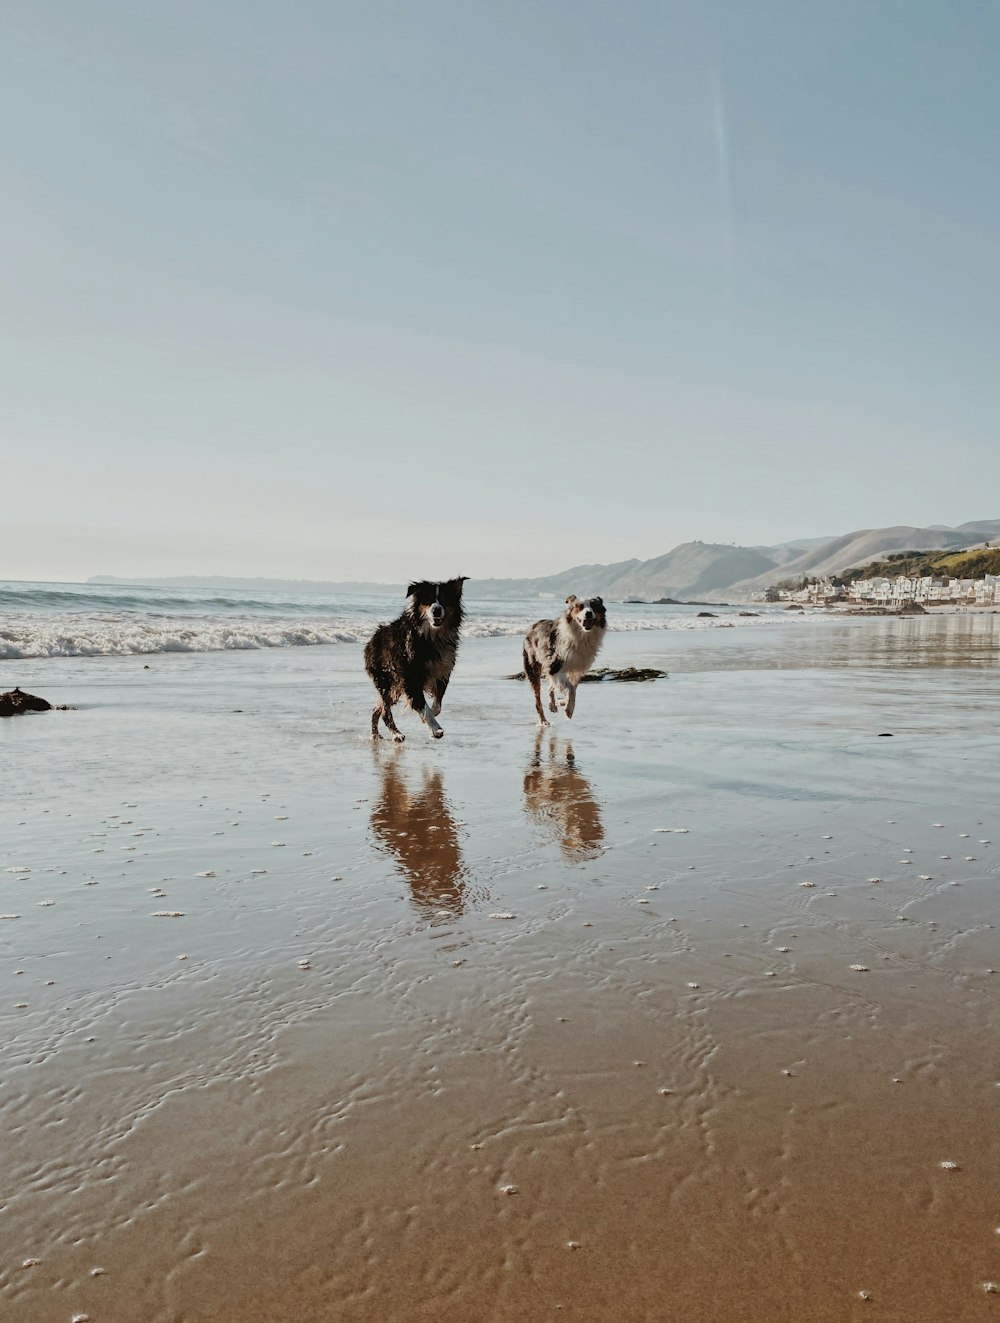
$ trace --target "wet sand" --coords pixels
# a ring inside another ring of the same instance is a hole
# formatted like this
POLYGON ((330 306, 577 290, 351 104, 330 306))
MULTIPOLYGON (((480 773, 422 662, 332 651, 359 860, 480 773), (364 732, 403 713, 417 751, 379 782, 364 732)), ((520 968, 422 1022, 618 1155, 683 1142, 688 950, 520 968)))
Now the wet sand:
POLYGON ((21 718, 0 728, 6 785, 0 816, 0 913, 0 968, 2 1165, 0 1295, 5 1319, 36 1323, 87 1314, 94 1323, 266 1320, 766 1320, 979 1320, 998 1315, 1000 1272, 1000 984, 997 778, 1000 634, 995 617, 934 617, 609 638, 602 662, 662 666, 669 680, 582 688, 575 719, 539 736, 525 686, 498 678, 514 668, 510 639, 468 646, 444 708, 445 741, 433 744, 409 715, 402 748, 364 740, 371 701, 353 648, 268 653, 22 664, 9 679, 79 711, 21 718))

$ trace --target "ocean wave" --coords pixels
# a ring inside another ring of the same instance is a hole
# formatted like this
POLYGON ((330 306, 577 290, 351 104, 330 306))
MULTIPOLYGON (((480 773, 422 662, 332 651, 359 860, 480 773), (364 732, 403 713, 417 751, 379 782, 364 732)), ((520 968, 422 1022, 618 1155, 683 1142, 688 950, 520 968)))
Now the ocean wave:
MULTIPOLYGON (((334 645, 361 645, 370 637, 373 626, 372 618, 257 621, 194 618, 188 620, 95 618, 86 620, 75 614, 58 618, 30 617, 0 622, 0 660, 195 653, 334 645)), ((774 616, 747 620, 728 615, 706 618, 687 615, 613 619, 608 627, 613 632, 635 632, 731 628, 746 624, 785 624, 789 619, 774 616)), ((463 627, 463 638, 519 637, 536 616, 527 614, 522 618, 469 618, 463 627)))
POLYGON ((264 649, 362 642, 369 632, 349 628, 307 627, 298 622, 272 626, 198 622, 184 628, 174 621, 169 626, 131 623, 122 625, 74 622, 70 628, 34 623, 22 628, 0 627, 0 660, 142 655, 264 649))
MULTIPOLYGON (((322 612, 324 605, 318 600, 320 593, 301 600, 275 594, 274 598, 230 595, 202 591, 191 593, 159 589, 101 589, 89 586, 56 586, 8 583, 0 585, 0 611, 56 612, 78 614, 104 613, 152 616, 203 616, 237 614, 241 616, 267 616, 322 612)), ((330 608, 331 614, 338 610, 333 599, 330 608)))

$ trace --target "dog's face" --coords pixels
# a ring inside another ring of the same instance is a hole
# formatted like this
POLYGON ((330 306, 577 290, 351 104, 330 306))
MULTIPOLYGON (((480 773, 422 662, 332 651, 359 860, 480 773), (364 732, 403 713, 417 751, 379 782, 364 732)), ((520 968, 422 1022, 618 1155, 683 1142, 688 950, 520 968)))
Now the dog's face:
POLYGON ((445 582, 418 581, 410 584, 407 590, 407 596, 410 600, 409 610, 416 616, 420 625, 433 632, 443 628, 455 629, 462 622, 462 607, 461 602, 463 586, 467 576, 462 576, 445 582))
POLYGON ((571 594, 567 599, 566 616, 573 623, 586 632, 596 628, 601 629, 606 628, 606 611, 602 598, 596 597, 583 599, 571 594))

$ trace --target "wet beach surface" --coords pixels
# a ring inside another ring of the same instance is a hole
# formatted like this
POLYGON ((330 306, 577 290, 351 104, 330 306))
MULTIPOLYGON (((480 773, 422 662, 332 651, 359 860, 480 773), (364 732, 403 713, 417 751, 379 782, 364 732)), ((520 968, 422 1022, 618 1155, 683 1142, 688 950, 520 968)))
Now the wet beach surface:
POLYGON ((5 1320, 179 1323, 183 1320, 679 1319, 701 1321, 970 1320, 998 1316, 1000 1273, 1000 825, 997 804, 1000 632, 993 616, 609 637, 601 663, 661 666, 671 677, 653 684, 585 686, 573 721, 537 733, 527 687, 499 678, 517 667, 511 639, 475 640, 464 649, 444 711, 445 741, 432 743, 408 714, 403 747, 365 741, 372 700, 354 647, 211 655, 21 663, 4 679, 79 710, 18 718, 1 726, 0 914, 0 970, 2 1163, 0 1297, 5 1320))

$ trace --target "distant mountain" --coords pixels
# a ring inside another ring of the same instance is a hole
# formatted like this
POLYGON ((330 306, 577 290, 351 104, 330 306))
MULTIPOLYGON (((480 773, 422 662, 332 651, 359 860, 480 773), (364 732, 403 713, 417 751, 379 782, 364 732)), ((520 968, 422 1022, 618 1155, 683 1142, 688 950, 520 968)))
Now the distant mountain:
MULTIPOLYGON (((653 600, 664 597, 686 600, 739 598, 787 579, 833 575, 900 551, 960 550, 1000 536, 1000 519, 967 522, 955 528, 899 526, 859 530, 834 538, 800 538, 766 548, 696 542, 682 543, 663 555, 646 561, 632 559, 611 564, 584 564, 550 575, 524 579, 472 579, 465 593, 470 600, 528 598, 562 599, 570 593, 605 596, 610 602, 630 598, 653 600)), ((202 576, 132 579, 104 575, 91 577, 88 583, 133 584, 232 592, 403 594, 405 585, 355 581, 345 582, 202 576)))
POLYGON ((1000 520, 971 521, 958 526, 955 531, 975 533, 983 540, 989 540, 1000 535, 1000 520))
POLYGON ((616 601, 628 596, 654 599, 661 597, 697 598, 725 588, 736 580, 760 574, 775 567, 777 562, 759 550, 731 545, 692 542, 679 545, 665 555, 646 561, 631 560, 611 565, 581 565, 557 574, 529 580, 492 579, 471 581, 470 596, 502 598, 538 596, 561 598, 573 591, 582 595, 601 595, 616 601))
POLYGON ((793 540, 771 547, 758 547, 752 548, 772 559, 778 564, 784 564, 796 559, 804 553, 832 540, 829 536, 817 538, 805 538, 793 540))

